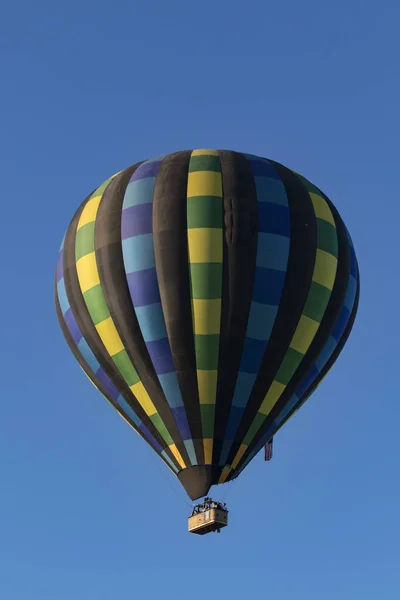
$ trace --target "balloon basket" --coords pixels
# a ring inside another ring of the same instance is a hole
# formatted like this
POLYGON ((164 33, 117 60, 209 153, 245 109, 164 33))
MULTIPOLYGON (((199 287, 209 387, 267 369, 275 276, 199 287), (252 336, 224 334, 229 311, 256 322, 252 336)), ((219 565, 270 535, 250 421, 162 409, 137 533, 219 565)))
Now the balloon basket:
POLYGON ((191 515, 188 520, 188 531, 195 534, 202 535, 213 532, 220 533, 220 530, 228 525, 228 511, 225 504, 213 501, 211 498, 205 498, 204 502, 195 506, 191 515))

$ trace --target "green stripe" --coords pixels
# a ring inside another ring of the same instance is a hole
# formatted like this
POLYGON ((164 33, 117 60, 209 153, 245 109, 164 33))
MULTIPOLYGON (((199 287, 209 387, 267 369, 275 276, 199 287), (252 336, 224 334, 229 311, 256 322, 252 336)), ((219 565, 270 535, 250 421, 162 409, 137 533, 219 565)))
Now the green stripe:
POLYGON ((75 245, 75 256, 77 261, 82 257, 95 251, 94 238, 94 233, 95 221, 88 223, 82 227, 77 231, 75 245))
POLYGON ((187 199, 187 224, 188 228, 222 228, 222 213, 223 207, 221 198, 213 196, 195 196, 187 199))
POLYGON ((332 224, 325 220, 317 218, 317 233, 318 245, 319 249, 323 250, 331 254, 336 257, 338 256, 338 244, 337 233, 336 229, 332 224))
POLYGON ((196 359, 196 365, 198 370, 216 370, 218 367, 219 345, 219 334, 207 335, 195 334, 194 336, 196 359))
MULTIPOLYGON (((206 230, 217 229, 221 238, 221 246, 223 242, 223 201, 221 196, 210 196, 200 195, 187 199, 187 229, 196 228, 206 230)), ((201 263, 189 264, 191 295, 191 299, 221 299, 222 291, 222 262, 218 263, 201 263)), ((214 371, 218 370, 219 346, 219 334, 208 335, 194 334, 194 339, 196 366, 197 371, 214 371)), ((200 156, 192 156, 189 163, 189 172, 202 171, 206 177, 208 173, 221 173, 220 161, 219 156, 202 155, 200 156)), ((215 406, 215 397, 212 404, 200 404, 202 429, 203 438, 212 438, 214 434, 215 406)), ((204 375, 211 378, 214 374, 204 375)))
POLYGON ((322 320, 324 314, 331 295, 331 291, 327 288, 316 282, 312 282, 311 285, 310 290, 303 312, 304 315, 320 323, 322 320))
POLYGON ((98 196, 102 196, 110 182, 114 179, 114 176, 109 178, 96 189, 93 193, 90 198, 93 198, 98 196))
POLYGON ((222 271, 223 267, 222 263, 190 263, 191 292, 192 298, 197 299, 217 299, 221 298, 221 291, 222 271))
POLYGON ((213 438, 214 432, 215 410, 215 404, 201 404, 200 409, 202 425, 203 434, 203 438, 213 438))
POLYGON ((162 437, 168 446, 174 443, 173 440, 165 426, 159 414, 155 413, 149 417, 151 421, 162 437))
POLYGON ((112 357, 114 362, 120 373, 126 382, 128 386, 132 386, 140 381, 137 373, 132 364, 126 351, 127 350, 122 350, 116 354, 112 357))
POLYGON ((306 188, 309 193, 313 193, 319 195, 323 197, 321 190, 320 190, 312 183, 303 176, 297 173, 294 174, 300 179, 300 180, 306 188))
POLYGON ((83 294, 86 305, 91 307, 90 313, 94 326, 106 319, 110 316, 109 310, 100 284, 88 290, 83 294))
POLYGON ((191 156, 189 164, 189 172, 203 171, 207 171, 220 172, 220 160, 219 156, 213 155, 201 155, 197 156, 191 156))
POLYGON ((286 354, 276 375, 275 380, 287 386, 293 374, 300 364, 303 357, 303 354, 289 347, 286 354))

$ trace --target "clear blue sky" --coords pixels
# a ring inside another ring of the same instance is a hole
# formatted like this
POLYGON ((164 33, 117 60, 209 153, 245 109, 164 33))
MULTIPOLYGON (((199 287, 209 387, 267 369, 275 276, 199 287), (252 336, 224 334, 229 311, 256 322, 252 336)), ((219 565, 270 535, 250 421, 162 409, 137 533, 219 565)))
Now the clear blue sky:
POLYGON ((396 2, 293 0, 120 1, 71 0, 66 3, 21 0, 3 5, 0 45, 0 156, 2 177, 1 292, 0 515, 0 600, 68 600, 254 598, 281 600, 398 600, 400 593, 398 534, 400 529, 398 340, 399 336, 399 191, 400 87, 398 73, 400 4, 396 2), (77 205, 103 179, 138 160, 189 147, 235 149, 271 157, 299 171, 321 187, 335 201, 353 236, 361 269, 362 293, 359 314, 352 336, 336 367, 311 400, 276 438, 274 460, 266 466, 259 455, 236 483, 221 490, 230 507, 230 526, 219 535, 197 538, 186 533, 188 506, 178 482, 87 381, 70 354, 58 328, 53 305, 53 272, 62 235, 77 205))

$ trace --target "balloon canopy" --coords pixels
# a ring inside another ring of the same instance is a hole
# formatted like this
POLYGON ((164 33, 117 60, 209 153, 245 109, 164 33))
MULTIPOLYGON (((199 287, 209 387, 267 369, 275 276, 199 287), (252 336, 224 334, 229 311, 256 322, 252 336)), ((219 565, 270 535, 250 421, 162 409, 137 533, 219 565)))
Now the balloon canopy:
POLYGON ((272 160, 230 151, 198 150, 178 152, 138 163, 111 177, 84 200, 70 223, 60 250, 56 273, 56 307, 62 331, 79 364, 96 387, 177 476, 192 500, 207 494, 211 485, 233 480, 314 391, 338 357, 350 333, 356 315, 359 293, 358 267, 350 235, 333 204, 321 190, 300 175, 272 160))

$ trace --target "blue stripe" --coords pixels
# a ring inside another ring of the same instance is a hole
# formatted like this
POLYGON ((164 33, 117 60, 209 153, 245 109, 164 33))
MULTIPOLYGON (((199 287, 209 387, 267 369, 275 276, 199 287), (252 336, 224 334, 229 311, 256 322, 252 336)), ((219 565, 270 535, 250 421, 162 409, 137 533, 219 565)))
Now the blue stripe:
POLYGON ((260 232, 258 235, 257 258, 256 264, 260 267, 272 269, 286 272, 289 254, 290 238, 272 233, 264 233, 260 232))
POLYGON ((174 371, 174 365, 172 355, 170 350, 168 337, 163 339, 150 342, 146 343, 147 348, 157 374, 164 374, 169 373, 174 371))
POLYGON ((280 179, 279 175, 274 165, 264 158, 249 154, 245 154, 245 156, 249 162, 252 170, 253 176, 261 176, 273 178, 280 179))
POLYGON ((305 395, 307 391, 319 374, 318 368, 314 364, 309 371, 300 383, 297 388, 295 394, 297 397, 301 398, 305 395))
POLYGON ((229 417, 228 422, 226 429, 225 435, 225 439, 233 441, 238 427, 244 412, 244 408, 240 408, 238 407, 232 406, 229 417))
POLYGON ((257 374, 261 366, 262 360, 264 356, 267 345, 267 340, 258 340, 245 337, 240 367, 240 372, 257 374))
POLYGON ((259 232, 270 233, 288 237, 290 236, 290 215, 288 206, 267 202, 259 202, 258 206, 259 232))
POLYGON ((160 452, 162 451, 162 446, 161 446, 150 432, 148 428, 142 423, 141 424, 139 430, 139 431, 143 433, 145 438, 147 438, 151 444, 153 444, 157 451, 160 452))
POLYGON ((84 340, 83 336, 78 345, 78 348, 82 356, 95 375, 100 368, 100 365, 95 356, 91 350, 85 339, 84 340))
POLYGON ((290 213, 286 191, 274 166, 266 160, 247 155, 256 185, 258 214, 258 238, 256 264, 253 286, 252 298, 239 372, 237 378, 229 416, 226 436, 230 439, 224 445, 219 464, 224 464, 228 457, 229 451, 256 381, 275 322, 284 286, 289 255, 290 241, 290 213))
POLYGON ((121 222, 121 237, 124 239, 142 234, 152 233, 152 204, 145 203, 133 206, 124 209, 121 222))
MULTIPOLYGON (((279 422, 285 419, 291 411, 296 405, 299 401, 300 400, 297 394, 293 394, 288 403, 284 408, 281 413, 278 417, 274 422, 274 427, 279 425, 279 422)), ((269 431, 265 433, 267 434, 265 435, 269 435, 269 431)))
POLYGON ((119 395, 116 399, 118 404, 121 408, 127 415, 132 421, 134 423, 140 428, 141 422, 140 420, 122 395, 119 395))
POLYGON ((158 378, 165 395, 169 400, 169 404, 171 408, 175 408, 183 406, 183 402, 178 381, 176 372, 160 374, 158 378))
POLYGON ((257 198, 258 202, 265 202, 287 206, 288 202, 285 188, 281 180, 260 176, 255 176, 254 179, 256 187, 257 198))
POLYGON ((253 300, 259 303, 279 306, 286 275, 286 272, 271 269, 267 269, 260 267, 256 267, 253 288, 253 300))
POLYGON ((157 175, 160 167, 161 161, 156 159, 151 159, 153 160, 148 160, 141 164, 134 172, 131 177, 130 182, 132 182, 146 178, 155 178, 157 175))
POLYGON ((124 263, 126 274, 152 268, 155 266, 154 250, 153 245, 153 234, 143 234, 122 240, 122 246, 124 263))
POLYGON ((129 184, 126 189, 124 198, 123 209, 125 210, 133 206, 136 206, 141 204, 152 203, 154 186, 155 182, 155 178, 147 178, 135 181, 129 184))
MULTIPOLYGON (((129 290, 142 335, 165 397, 183 440, 191 439, 191 434, 184 407, 168 338, 155 267, 154 244, 152 229, 152 205, 155 181, 160 165, 159 160, 142 164, 132 176, 131 181, 127 188, 123 203, 122 226, 122 237, 130 236, 122 240, 122 246, 124 265, 127 276, 129 290)), ((188 457, 192 460, 194 452, 188 457)), ((196 460, 191 464, 197 464, 196 460)))
POLYGON ((65 242, 66 234, 65 232, 59 249, 60 254, 63 251, 65 242))
POLYGON ((278 306, 271 306, 271 305, 252 302, 248 321, 247 332, 247 337, 258 340, 263 340, 268 341, 275 321, 278 309, 278 306))
MULTIPOLYGON (((258 372, 258 368, 254 373, 248 373, 241 371, 238 373, 238 377, 236 383, 235 390, 232 402, 232 407, 244 407, 247 405, 248 399, 250 395, 258 372)), ((260 364, 263 357, 264 353, 262 353, 260 364)))
POLYGON ((357 280, 352 276, 350 276, 348 289, 345 300, 345 305, 347 309, 351 312, 353 308, 357 290, 357 280))
POLYGON ((63 258, 64 252, 63 250, 59 252, 59 256, 57 261, 56 270, 56 281, 59 282, 59 281, 63 276, 63 258))
POLYGON ((70 307, 67 296, 65 286, 64 278, 62 277, 59 281, 57 285, 57 293, 60 306, 60 307, 63 314, 64 316, 70 307))
POLYGON ((190 460, 192 464, 193 465, 197 464, 197 460, 194 445, 192 439, 188 439, 184 441, 184 444, 190 460))
POLYGON ((132 301, 135 308, 160 302, 160 296, 156 271, 154 268, 148 269, 127 274, 128 285, 132 301))
POLYGON ((178 469, 179 470, 171 460, 164 450, 161 453, 161 455, 166 461, 174 472, 177 473, 178 473, 178 469))
POLYGON ((148 305, 147 306, 135 307, 136 314, 145 343, 162 339, 167 337, 167 333, 162 308, 160 303, 148 305))
POLYGON ((358 268, 357 261, 355 253, 354 248, 350 247, 350 272, 352 276, 356 279, 358 279, 358 268))
POLYGON ((232 444, 232 440, 228 439, 225 439, 223 443, 219 464, 221 466, 225 466, 227 463, 228 458, 229 454, 232 444))
POLYGON ((315 365, 320 373, 334 351, 337 345, 336 340, 331 336, 330 336, 319 356, 316 358, 315 365))
POLYGON ((332 332, 332 336, 336 341, 338 343, 343 334, 349 320, 350 316, 350 311, 344 306, 341 310, 332 332))
POLYGON ((118 398, 119 394, 119 393, 116 387, 113 383, 109 378, 103 368, 104 367, 99 367, 101 368, 97 371, 96 376, 98 380, 103 386, 110 396, 114 399, 118 398))
POLYGON ((64 320, 70 334, 72 338, 76 345, 77 345, 82 337, 82 334, 79 328, 74 315, 70 307, 64 315, 64 320))
POLYGON ((175 421, 178 427, 183 440, 187 440, 191 439, 191 433, 186 414, 184 406, 179 406, 179 407, 171 409, 175 421))

